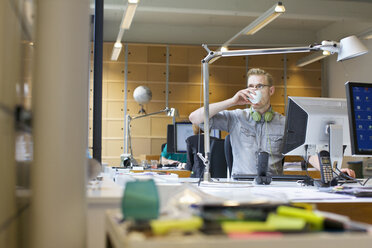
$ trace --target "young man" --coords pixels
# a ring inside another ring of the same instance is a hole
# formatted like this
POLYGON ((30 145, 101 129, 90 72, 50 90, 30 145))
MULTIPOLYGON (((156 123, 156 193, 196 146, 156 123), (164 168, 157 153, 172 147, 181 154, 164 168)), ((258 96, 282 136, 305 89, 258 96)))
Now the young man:
MULTIPOLYGON (((233 156, 233 161, 232 174, 257 174, 256 164, 257 154, 262 151, 269 153, 269 174, 283 174, 282 161, 282 150, 285 122, 284 116, 272 110, 270 99, 274 93, 275 89, 272 76, 262 69, 254 68, 248 71, 247 76, 247 88, 239 91, 231 98, 220 102, 214 103, 209 105, 209 115, 211 128, 214 128, 226 131, 230 133, 233 156), (251 108, 231 110, 226 110, 230 107, 249 104, 251 108), (255 98, 261 94, 261 98, 255 98)), ((204 108, 202 107, 191 113, 189 117, 190 121, 194 124, 200 124, 204 122, 204 108)), ((316 156, 311 156, 310 161, 313 166, 319 169, 319 164, 316 156)), ((342 169, 342 171, 355 178, 355 172, 349 169, 342 169)))
MULTIPOLYGON (((269 173, 274 174, 282 174, 282 146, 285 122, 285 117, 278 113, 272 110, 270 100, 275 91, 272 76, 264 70, 255 68, 249 70, 247 74, 247 88, 239 91, 231 98, 220 102, 214 103, 209 105, 210 125, 214 128, 226 131, 230 133, 233 156, 233 161, 232 174, 256 174, 256 159, 259 152, 264 151, 269 153, 269 173), (252 107, 244 109, 228 110, 229 107, 248 104, 252 107), (256 103, 255 97, 261 95, 261 99, 256 103)), ((204 111, 203 107, 191 113, 189 117, 190 121, 194 124, 200 124, 204 122, 204 111)))

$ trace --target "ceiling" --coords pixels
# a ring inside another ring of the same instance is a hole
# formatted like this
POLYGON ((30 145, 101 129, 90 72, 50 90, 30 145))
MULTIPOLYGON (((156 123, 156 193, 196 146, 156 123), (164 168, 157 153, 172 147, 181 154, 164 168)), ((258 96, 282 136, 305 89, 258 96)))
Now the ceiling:
MULTIPOLYGON (((140 0, 130 29, 125 31, 122 40, 124 42, 175 44, 198 44, 219 45, 228 40, 277 2, 272 0, 140 0)), ((274 46, 307 45, 311 43, 318 42, 326 37, 331 40, 352 34, 359 34, 372 29, 372 0, 284 0, 282 2, 286 9, 285 13, 255 34, 249 36, 245 35, 238 38, 233 42, 234 45, 255 46, 274 46)), ((118 34, 123 13, 126 7, 127 0, 104 0, 104 41, 115 41, 118 34)), ((94 0, 91 0, 91 14, 94 15, 94 0)))

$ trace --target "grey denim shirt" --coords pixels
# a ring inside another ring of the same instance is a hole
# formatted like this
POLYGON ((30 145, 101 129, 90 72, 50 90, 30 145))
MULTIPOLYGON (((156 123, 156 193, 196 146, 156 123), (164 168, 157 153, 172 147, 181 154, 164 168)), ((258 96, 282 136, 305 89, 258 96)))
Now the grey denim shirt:
POLYGON ((233 157, 233 161, 232 174, 257 174, 256 166, 257 152, 264 151, 269 153, 269 173, 274 175, 283 173, 282 160, 283 156, 282 151, 285 121, 285 117, 275 111, 272 121, 266 122, 261 117, 261 121, 257 122, 252 119, 249 108, 247 109, 226 110, 218 113, 210 119, 210 127, 226 131, 230 133, 233 157))

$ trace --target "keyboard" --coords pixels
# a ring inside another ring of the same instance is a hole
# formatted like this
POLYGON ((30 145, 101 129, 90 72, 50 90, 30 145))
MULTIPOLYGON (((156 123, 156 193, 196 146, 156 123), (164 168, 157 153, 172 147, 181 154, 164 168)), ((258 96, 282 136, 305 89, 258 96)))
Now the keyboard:
MULTIPOLYGON (((305 175, 273 175, 272 178, 273 181, 290 181, 307 180, 311 180, 311 178, 309 176, 305 175)), ((233 174, 232 177, 233 178, 237 180, 254 180, 257 175, 253 174, 233 174)))

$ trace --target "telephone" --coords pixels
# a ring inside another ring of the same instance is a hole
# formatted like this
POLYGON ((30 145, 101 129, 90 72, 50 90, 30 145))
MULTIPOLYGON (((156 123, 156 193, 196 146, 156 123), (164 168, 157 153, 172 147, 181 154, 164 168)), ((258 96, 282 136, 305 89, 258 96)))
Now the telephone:
POLYGON ((320 167, 320 171, 321 177, 320 184, 319 186, 325 187, 329 186, 333 186, 337 185, 337 179, 335 178, 333 178, 333 171, 330 159, 330 155, 328 151, 323 151, 325 150, 318 152, 319 163, 320 167))

